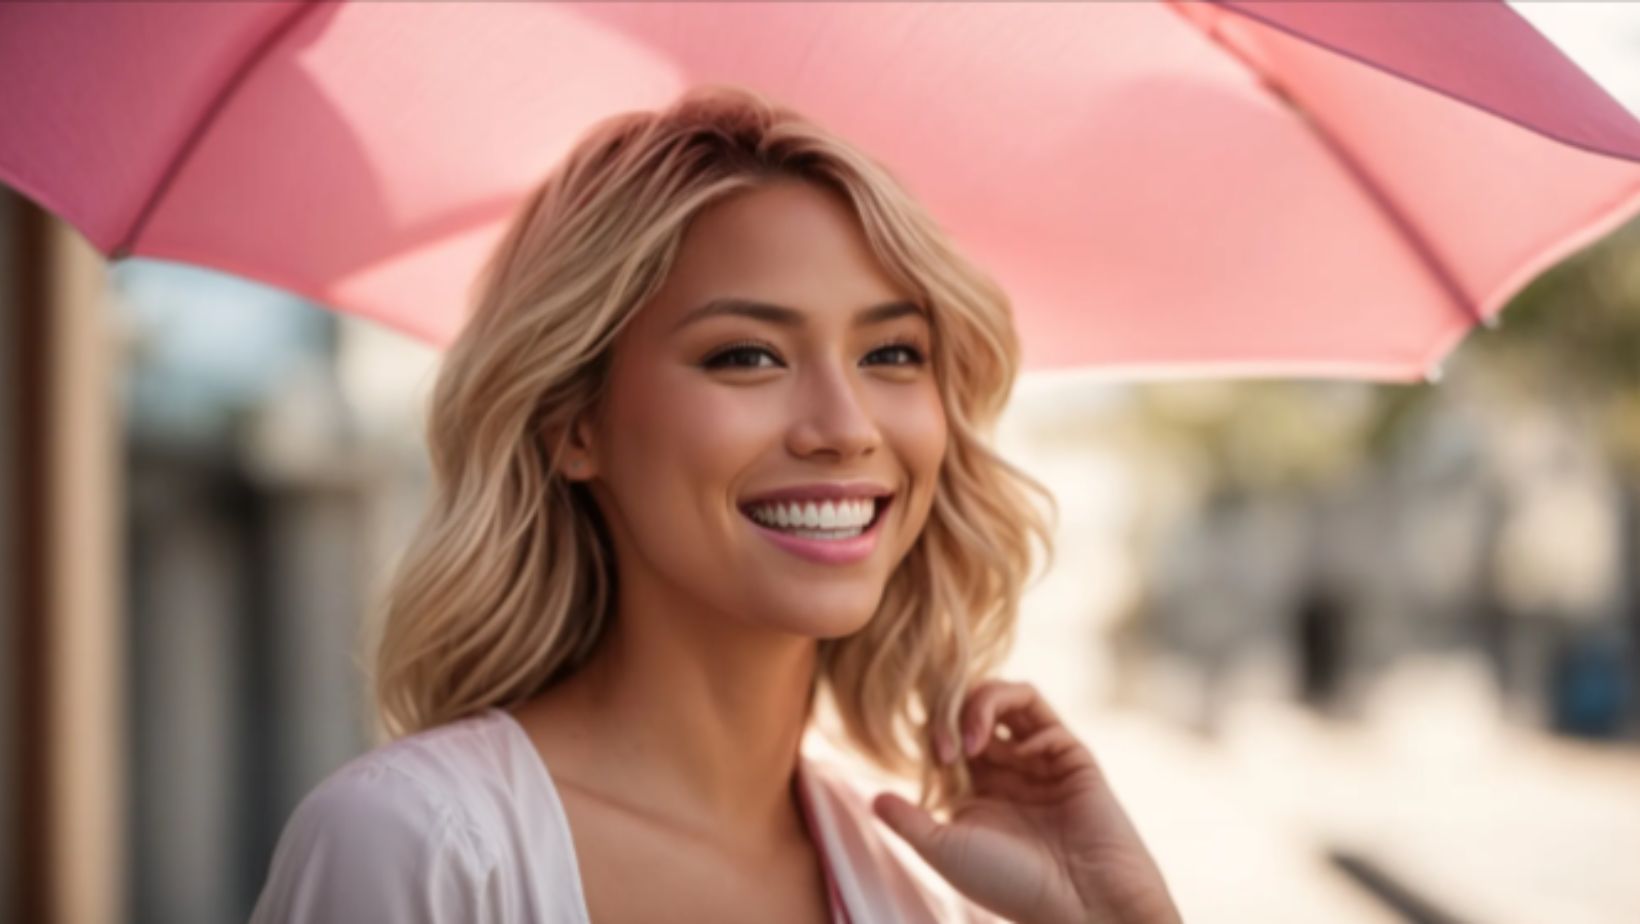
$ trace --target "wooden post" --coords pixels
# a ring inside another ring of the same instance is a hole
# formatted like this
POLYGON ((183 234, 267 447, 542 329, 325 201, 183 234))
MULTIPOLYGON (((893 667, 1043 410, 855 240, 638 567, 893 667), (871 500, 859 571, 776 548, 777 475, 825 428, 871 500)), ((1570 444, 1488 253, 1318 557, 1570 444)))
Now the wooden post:
POLYGON ((7 225, 4 273, 5 331, 0 396, 6 403, 8 465, 1 469, 7 517, 3 593, 7 638, 8 748, 16 786, 11 789, 12 841, 5 846, 12 871, 0 916, 17 921, 110 924, 122 918, 125 904, 123 686, 120 463, 115 344, 106 301, 106 263, 76 231, 9 191, 0 191, 8 200, 0 218, 7 225))

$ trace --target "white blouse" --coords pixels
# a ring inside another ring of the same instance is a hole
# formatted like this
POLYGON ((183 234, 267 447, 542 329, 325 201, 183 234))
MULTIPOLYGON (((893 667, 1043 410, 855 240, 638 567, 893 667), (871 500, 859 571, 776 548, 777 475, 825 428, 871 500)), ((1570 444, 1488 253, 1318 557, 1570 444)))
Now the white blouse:
MULTIPOLYGON (((333 772, 298 804, 281 834, 250 924, 341 922, 348 924, 454 924, 461 921, 512 924, 590 924, 568 820, 546 765, 519 723, 505 710, 493 707, 477 715, 409 735, 365 753, 333 772)), ((841 924, 939 924, 946 921, 991 924, 1002 920, 959 895, 873 814, 868 801, 844 781, 841 770, 803 752, 798 761, 799 794, 831 888, 833 919, 841 924)))

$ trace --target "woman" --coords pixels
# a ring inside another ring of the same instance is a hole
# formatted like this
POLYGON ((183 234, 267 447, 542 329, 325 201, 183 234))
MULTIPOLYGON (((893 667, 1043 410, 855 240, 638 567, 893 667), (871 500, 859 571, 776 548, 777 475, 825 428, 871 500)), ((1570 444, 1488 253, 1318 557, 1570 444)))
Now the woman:
POLYGON ((1025 496, 1040 486, 984 445, 1015 379, 1018 351, 1006 295, 960 255, 885 169, 794 113, 735 86, 692 90, 663 113, 630 113, 602 122, 529 198, 481 275, 474 312, 444 361, 432 398, 428 433, 436 494, 386 594, 375 680, 378 710, 394 740, 339 769, 303 800, 284 830, 253 920, 381 922, 878 921, 1167 922, 1179 919, 1160 874, 1090 756, 1028 684, 983 679, 1011 639, 1034 534, 1048 550, 1051 533, 1025 496), (920 773, 918 804, 886 791, 869 803, 834 769, 799 748, 823 692, 847 745, 892 774, 920 773))

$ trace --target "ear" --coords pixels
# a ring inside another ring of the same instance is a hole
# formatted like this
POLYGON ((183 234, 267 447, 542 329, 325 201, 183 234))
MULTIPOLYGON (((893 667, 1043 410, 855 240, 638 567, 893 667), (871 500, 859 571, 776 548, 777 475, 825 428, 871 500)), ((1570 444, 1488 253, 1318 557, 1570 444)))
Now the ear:
POLYGON ((591 425, 583 418, 577 418, 572 427, 571 434, 567 442, 562 463, 565 479, 572 481, 585 481, 595 477, 599 470, 598 460, 591 425))

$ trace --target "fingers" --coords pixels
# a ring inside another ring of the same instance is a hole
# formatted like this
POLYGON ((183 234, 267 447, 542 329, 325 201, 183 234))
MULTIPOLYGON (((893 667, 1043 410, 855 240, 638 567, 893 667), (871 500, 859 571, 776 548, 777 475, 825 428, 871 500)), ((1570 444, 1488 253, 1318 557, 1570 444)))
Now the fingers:
POLYGON ((1040 730, 1018 745, 1014 753, 1017 758, 1026 759, 1042 756, 1052 757, 1081 744, 1064 726, 1050 726, 1040 730))
POLYGON ((943 852, 946 846, 945 826, 935 819, 925 810, 892 792, 878 793, 871 803, 874 811, 891 829, 909 844, 924 858, 938 869, 942 868, 946 858, 943 852))
POLYGON ((959 715, 959 729, 965 739, 963 747, 975 784, 999 794, 1009 793, 1023 800, 1043 794, 1032 787, 1059 784, 1074 776, 1081 779, 1090 774, 1102 781, 1104 773, 1088 747, 1067 727, 1033 685, 1026 682, 992 679, 977 684, 968 694, 959 715))
MULTIPOLYGON (((1042 728, 1024 740, 1008 739, 993 736, 982 752, 971 759, 970 767, 976 781, 980 779, 982 772, 991 770, 1004 771, 1026 782, 1039 782, 1055 779, 1069 764, 1082 762, 1083 749, 1080 741, 1066 728, 1056 725, 1042 728), (1065 761, 1066 757, 1076 757, 1075 761, 1065 761)), ((987 778, 996 779, 997 773, 986 773, 987 778)))
POLYGON ((1058 716, 1030 683, 992 679, 980 683, 970 691, 962 709, 959 724, 963 737, 963 751, 968 756, 974 756, 984 749, 999 721, 1008 728, 1013 740, 1022 741, 1043 728, 1061 726, 1058 716))
POLYGON ((1032 793, 1035 785, 1052 782, 1085 768, 1100 772, 1090 751, 1078 740, 1031 683, 994 678, 978 682, 966 695, 958 716, 959 745, 941 729, 930 730, 937 757, 942 764, 955 763, 959 746, 978 784, 999 793, 1008 792, 1020 797, 1032 793))
POLYGON ((1021 803, 1040 802, 1043 794, 1041 775, 1033 768, 1028 768, 1013 758, 1008 742, 994 738, 991 745, 969 764, 971 777, 977 794, 988 795, 1021 803))

